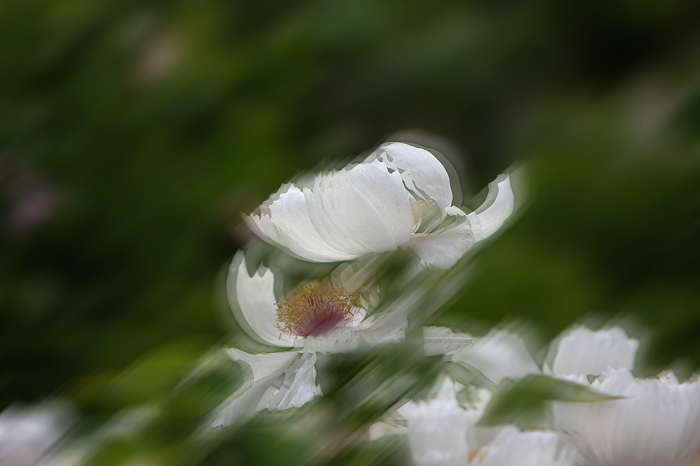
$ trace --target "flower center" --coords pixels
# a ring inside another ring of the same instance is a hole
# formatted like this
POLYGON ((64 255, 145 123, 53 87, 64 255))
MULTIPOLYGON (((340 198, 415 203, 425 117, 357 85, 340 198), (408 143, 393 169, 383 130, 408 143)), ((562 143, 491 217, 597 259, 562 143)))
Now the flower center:
POLYGON ((409 201, 413 218, 413 232, 425 232, 437 226, 438 223, 442 220, 440 208, 435 201, 430 200, 416 199, 410 196, 409 201))
POLYGON ((325 286, 313 281, 313 283, 298 288, 279 300, 278 304, 277 319, 282 325, 283 330, 302 337, 317 336, 331 329, 344 320, 350 315, 353 307, 352 300, 344 291, 329 285, 325 286))

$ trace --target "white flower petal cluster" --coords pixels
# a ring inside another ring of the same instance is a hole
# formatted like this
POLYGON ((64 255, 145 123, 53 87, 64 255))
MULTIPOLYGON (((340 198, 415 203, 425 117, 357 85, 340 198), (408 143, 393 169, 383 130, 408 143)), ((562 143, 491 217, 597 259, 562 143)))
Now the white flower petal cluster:
POLYGON ((397 414, 406 421, 406 427, 392 428, 385 423, 377 423, 370 428, 370 435, 372 439, 391 434, 406 434, 413 461, 418 466, 574 466, 578 458, 576 451, 566 437, 559 433, 550 431, 532 431, 522 432, 511 425, 496 430, 495 436, 492 428, 479 427, 478 423, 491 397, 487 389, 475 390, 476 403, 459 404, 456 395, 461 385, 446 377, 436 396, 426 401, 409 402, 397 410, 397 414))
POLYGON ((426 355, 445 354, 448 359, 459 363, 474 371, 486 382, 497 384, 506 378, 515 379, 531 374, 543 374, 559 377, 597 375, 612 369, 632 369, 639 344, 638 340, 628 338, 626 333, 619 327, 595 331, 582 327, 577 327, 564 334, 552 348, 553 356, 552 368, 546 363, 541 366, 536 362, 522 338, 515 333, 505 329, 494 329, 485 336, 477 339, 465 334, 457 334, 446 328, 426 327, 424 331, 424 340, 426 355), (455 339, 461 339, 470 344, 447 349, 448 342, 454 345, 455 339), (445 351, 435 351, 441 344, 445 351))
MULTIPOLYGON (((596 379, 591 383, 591 387, 603 393, 620 397, 620 399, 595 403, 554 403, 555 422, 558 429, 569 434, 583 456, 594 464, 602 466, 678 466, 683 465, 700 446, 700 382, 679 383, 673 374, 663 374, 653 379, 637 379, 628 370, 618 369, 606 373, 602 380, 596 379)), ((588 383, 584 378, 580 383, 588 383)))
POLYGON ((545 365, 545 372, 550 372, 557 375, 596 375, 612 369, 621 369, 632 370, 639 345, 639 340, 629 338, 624 330, 618 327, 597 331, 593 331, 585 327, 576 327, 564 335, 557 346, 552 365, 551 372, 545 365))
POLYGON ((465 463, 468 457, 470 449, 468 436, 473 428, 469 418, 469 412, 463 409, 458 404, 455 397, 454 388, 451 393, 447 393, 432 400, 424 402, 420 402, 404 407, 403 412, 407 422, 409 444, 414 462, 419 465, 460 465, 465 463))
MULTIPOLYGON (((242 366, 245 378, 243 386, 227 400, 214 421, 213 426, 230 425, 256 410, 281 410, 302 406, 321 393, 321 388, 315 383, 317 354, 344 353, 363 348, 400 341, 404 338, 407 323, 405 303, 398 301, 382 315, 365 318, 366 310, 357 308, 345 318, 330 321, 332 325, 317 334, 295 334, 284 328, 279 318, 279 297, 275 296, 275 276, 270 269, 262 266, 251 276, 248 271, 244 253, 240 250, 232 261, 227 280, 227 288, 229 303, 238 321, 250 336, 260 342, 270 346, 287 349, 287 351, 256 354, 250 354, 235 348, 226 349, 228 355, 242 366)), ((301 317, 309 319, 311 331, 316 328, 314 319, 320 324, 326 323, 328 318, 337 318, 335 314, 322 314, 334 311, 333 306, 323 302, 319 314, 303 314, 308 309, 299 309, 301 317)), ((312 294, 311 298, 325 298, 312 294)))
MULTIPOLYGON (((213 425, 229 425, 256 410, 283 410, 304 405, 323 392, 316 382, 317 361, 327 353, 343 353, 404 340, 410 310, 423 300, 417 299, 422 277, 406 273, 410 291, 387 306, 385 312, 367 317, 371 312, 356 293, 385 257, 378 254, 410 248, 428 268, 449 269, 475 244, 495 234, 513 213, 515 200, 509 177, 503 174, 490 184, 487 200, 476 211, 468 213, 454 204, 452 187, 459 184, 429 150, 396 141, 382 145, 362 161, 333 172, 320 174, 300 185, 287 184, 245 219, 259 237, 296 257, 313 262, 353 261, 364 258, 375 264, 341 264, 330 278, 344 277, 340 286, 334 280, 309 283, 279 296, 280 278, 264 265, 250 275, 243 252, 235 255, 227 280, 228 301, 242 328, 254 339, 279 351, 251 355, 233 347, 226 352, 244 368, 244 383, 219 412, 213 425)), ((700 381, 680 383, 670 372, 651 379, 636 379, 632 374, 639 343, 617 327, 596 331, 576 326, 553 342, 544 363, 535 359, 517 332, 496 329, 480 339, 442 327, 424 328, 423 339, 425 355, 440 355, 469 369, 479 380, 477 386, 465 387, 446 378, 431 397, 423 401, 406 401, 391 417, 370 427, 370 439, 389 434, 406 434, 413 462, 420 466, 536 466, 570 466, 587 464, 601 466, 683 466, 700 446, 700 381), (552 401, 548 430, 522 431, 513 426, 485 427, 478 424, 492 396, 490 390, 503 381, 528 377, 521 387, 532 381, 553 392, 565 386, 572 393, 609 394, 592 403, 552 401)), ((416 273, 434 273, 423 267, 415 267, 416 273)), ((445 296, 451 291, 441 282, 445 296)))
MULTIPOLYGON (((514 200, 509 177, 503 175, 490 185, 487 199, 477 211, 468 213, 454 206, 451 181, 445 166, 428 150, 402 143, 383 144, 364 161, 334 172, 317 175, 306 187, 287 185, 245 219, 251 229, 268 242, 299 258, 314 262, 352 261, 374 253, 387 252, 409 247, 417 253, 422 263, 437 268, 448 268, 455 264, 472 245, 494 234, 513 212, 514 200)), ((245 383, 227 402, 217 415, 214 425, 230 424, 256 409, 281 410, 304 405, 322 392, 315 380, 317 355, 348 352, 404 339, 408 312, 418 301, 420 290, 410 291, 387 306, 383 313, 367 317, 367 311, 352 296, 373 267, 360 267, 354 277, 351 268, 338 267, 344 279, 342 289, 312 283, 283 297, 275 294, 276 277, 271 270, 262 266, 253 275, 249 273, 243 252, 238 252, 229 268, 227 291, 230 306, 242 328, 254 339, 263 344, 287 349, 283 352, 250 354, 235 348, 227 350, 229 356, 244 368, 245 383)))
POLYGON ((484 240, 498 230, 513 211, 514 199, 509 177, 504 174, 490 185, 488 198, 480 208, 469 214, 452 205, 453 197, 449 176, 444 166, 427 150, 403 143, 389 143, 381 146, 364 161, 337 171, 316 176, 308 187, 299 188, 293 184, 287 185, 246 218, 248 225, 262 238, 302 259, 317 262, 329 262, 353 260, 370 253, 380 253, 410 246, 425 264, 438 268, 450 268, 476 242, 484 240))
MULTIPOLYGON (((516 379, 529 374, 543 373, 581 384, 598 392, 619 398, 595 402, 553 402, 554 428, 568 436, 586 464, 601 466, 682 466, 700 447, 700 381, 680 383, 672 373, 664 373, 653 379, 637 379, 631 373, 639 344, 618 327, 596 331, 579 326, 563 335, 552 348, 553 357, 551 370, 546 363, 541 370, 518 335, 503 330, 495 331, 471 344, 449 349, 443 353, 450 359, 472 369, 487 382, 496 384, 507 378, 516 379)), ((425 329, 425 354, 435 354, 435 348, 439 346, 446 348, 456 340, 467 341, 469 335, 452 333, 444 329, 425 329)), ((513 463, 502 460, 494 464, 541 464, 527 462, 524 455, 516 455, 521 458, 513 463)), ((516 452, 519 444, 511 439, 506 450, 516 452)))

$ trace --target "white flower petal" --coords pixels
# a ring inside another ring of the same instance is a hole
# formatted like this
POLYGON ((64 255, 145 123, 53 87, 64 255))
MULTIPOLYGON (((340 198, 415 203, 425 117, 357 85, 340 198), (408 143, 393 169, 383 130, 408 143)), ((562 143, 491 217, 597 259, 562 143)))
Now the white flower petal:
POLYGON ((361 256, 367 248, 363 242, 359 242, 357 237, 353 235, 360 218, 370 216, 367 223, 378 236, 386 238, 388 233, 376 210, 366 198, 351 186, 343 186, 331 189, 317 187, 303 189, 312 224, 323 240, 350 257, 357 258, 361 256), (350 216, 345 218, 344 213, 350 216))
POLYGON ((577 454, 575 449, 561 434, 547 431, 534 431, 522 432, 511 425, 503 428, 491 443, 475 454, 474 464, 481 466, 575 466, 577 459, 577 454))
POLYGON ((578 327, 569 332, 559 343, 552 367, 553 375, 586 375, 591 374, 598 375, 610 368, 617 369, 632 369, 639 344, 637 340, 628 338, 624 330, 618 327, 607 330, 593 331, 584 327, 578 327))
POLYGON ((408 434, 408 427, 404 426, 395 425, 380 421, 375 423, 370 426, 369 431, 369 440, 374 441, 380 438, 390 435, 404 435, 408 434))
POLYGON ((230 267, 227 279, 227 293, 230 305, 238 321, 250 336, 260 342, 276 346, 289 347, 294 346, 294 337, 278 328, 276 299, 274 293, 274 276, 271 270, 261 267, 253 276, 249 276, 243 251, 239 251, 234 257, 230 267))
POLYGON ((318 233, 328 244, 345 253, 357 257, 372 252, 382 252, 395 250, 399 246, 407 243, 413 228, 413 219, 408 198, 408 194, 404 188, 399 173, 390 174, 385 166, 378 162, 368 164, 361 164, 325 177, 317 177, 313 188, 304 188, 304 194, 311 222, 318 233))
POLYGON ((489 190, 486 201, 474 212, 467 215, 472 229, 472 233, 477 242, 485 239, 492 235, 499 229, 512 213, 514 208, 514 196, 509 177, 506 175, 502 175, 498 178, 489 184, 489 190))
POLYGON ((414 462, 420 466, 460 466, 466 464, 470 448, 468 441, 470 425, 467 413, 455 402, 447 402, 439 400, 415 403, 407 412, 409 445, 414 462))
POLYGON ((397 245, 405 244, 408 240, 413 227, 413 214, 410 206, 409 197, 403 186, 399 174, 389 173, 385 165, 378 162, 360 164, 343 173, 344 181, 354 187, 368 199, 377 210, 387 226, 390 235, 397 245))
POLYGON ((290 185, 287 190, 279 193, 274 201, 268 201, 260 207, 260 211, 245 217, 246 222, 258 236, 276 245, 282 246, 295 255, 305 260, 320 262, 329 262, 354 259, 355 256, 338 250, 326 242, 318 233, 310 220, 305 198, 301 190, 293 185, 290 185))
POLYGON ((441 269, 446 269, 453 266, 475 242, 475 238, 472 234, 472 227, 464 214, 461 210, 454 208, 448 208, 447 210, 450 214, 459 212, 455 224, 441 230, 432 233, 424 234, 413 234, 409 243, 414 252, 420 257, 422 262, 426 265, 441 269))
POLYGON ((446 327, 424 327, 423 332, 424 350, 426 356, 430 356, 448 354, 452 353, 458 350, 470 347, 475 344, 476 339, 470 335, 465 333, 456 333, 446 327))
POLYGON ((295 407, 300 407, 312 400, 316 396, 322 394, 320 387, 316 385, 315 379, 316 373, 314 366, 317 358, 316 353, 305 353, 293 364, 288 368, 281 388, 275 392, 269 402, 269 410, 283 410, 295 407))
POLYGON ((483 429, 476 425, 491 397, 490 393, 484 389, 477 390, 471 395, 476 397, 476 401, 471 404, 459 405, 456 398, 458 384, 448 377, 445 377, 434 396, 426 401, 408 402, 397 410, 397 414, 407 420, 410 449, 415 462, 420 465, 466 465, 469 453, 479 447, 478 437, 483 429))
POLYGON ((341 288, 348 294, 361 293, 365 291, 374 283, 378 269, 383 263, 382 259, 380 255, 370 255, 351 263, 343 263, 337 266, 333 271, 331 275, 331 279, 334 286, 341 288))
POLYGON ((364 308, 355 307, 353 310, 352 318, 347 324, 348 327, 356 327, 360 325, 364 320, 366 316, 367 312, 364 308))
POLYGON ((298 350, 304 353, 317 353, 326 354, 349 353, 358 349, 362 344, 360 337, 353 328, 347 327, 340 327, 324 335, 314 336, 309 336, 299 341, 297 346, 298 350))
POLYGON ((624 397, 621 399, 591 403, 554 403, 554 419, 557 427, 570 435, 582 456, 600 466, 681 466, 700 445, 700 382, 679 384, 674 377, 663 377, 656 379, 635 379, 628 370, 612 370, 602 382, 594 381, 593 388, 607 394, 624 397))
POLYGON ((299 350, 305 352, 317 352, 323 354, 348 353, 361 348, 370 348, 375 346, 396 343, 404 340, 406 327, 408 322, 405 313, 401 308, 390 312, 386 312, 379 316, 368 319, 354 326, 338 328, 326 335, 305 338, 300 343, 299 350))
POLYGON ((243 385, 228 399, 223 403, 223 407, 218 413, 212 425, 214 427, 230 425, 243 419, 254 411, 268 388, 300 354, 294 351, 264 354, 249 354, 239 350, 232 348, 226 350, 232 359, 240 364, 244 372, 244 378, 243 385))
POLYGON ((391 434, 408 434, 411 451, 416 463, 422 465, 455 465, 464 466, 470 451, 479 447, 478 437, 484 429, 476 426, 484 411, 491 397, 489 390, 472 388, 472 403, 461 405, 457 402, 457 389, 463 385, 454 382, 450 377, 445 377, 431 391, 432 395, 425 401, 410 401, 399 407, 391 417, 383 422, 373 425, 370 429, 370 438, 374 439, 391 434), (406 422, 407 428, 398 425, 393 421, 406 422))
POLYGON ((426 200, 430 199, 436 202, 441 211, 444 219, 446 208, 452 205, 453 196, 450 184, 449 176, 444 166, 427 150, 403 143, 394 142, 381 145, 370 158, 375 158, 383 163, 388 167, 399 172, 406 187, 418 197, 426 200))
POLYGON ((457 385, 449 376, 445 376, 439 384, 432 388, 432 396, 426 401, 410 401, 397 409, 397 413, 405 419, 409 420, 422 414, 426 407, 433 406, 458 406, 457 398, 457 385))
POLYGON ((452 354, 451 359, 456 362, 462 363, 475 368, 490 381, 496 384, 500 383, 504 378, 519 378, 529 374, 541 373, 540 368, 534 360, 522 339, 516 335, 504 330, 495 331, 480 339, 472 347, 463 349, 452 354))
POLYGON ((370 346, 382 345, 399 342, 405 340, 405 333, 408 323, 406 315, 408 310, 402 306, 397 306, 392 309, 386 311, 379 315, 375 315, 371 320, 367 319, 355 328, 355 333, 358 334, 364 344, 370 346))

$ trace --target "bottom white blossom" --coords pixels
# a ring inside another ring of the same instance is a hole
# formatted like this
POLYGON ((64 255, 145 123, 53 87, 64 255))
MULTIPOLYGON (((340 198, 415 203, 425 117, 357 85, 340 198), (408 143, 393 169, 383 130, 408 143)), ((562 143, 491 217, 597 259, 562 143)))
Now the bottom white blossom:
POLYGON ((475 426, 482 414, 486 403, 490 397, 487 391, 481 391, 477 396, 477 402, 470 405, 460 405, 456 400, 457 385, 448 376, 443 382, 434 398, 425 401, 409 402, 398 410, 398 414, 406 419, 408 439, 412 457, 415 463, 420 466, 440 466, 465 465, 471 452, 477 448, 476 430, 475 426))
POLYGON ((544 431, 531 431, 523 432, 512 426, 484 427, 477 425, 491 397, 489 390, 472 388, 469 393, 472 403, 461 404, 457 400, 457 393, 460 386, 448 377, 442 383, 435 396, 425 401, 410 402, 398 409, 394 416, 395 424, 384 422, 374 424, 370 429, 370 439, 374 440, 385 435, 398 434, 407 435, 409 447, 414 464, 418 466, 574 466, 579 458, 575 449, 566 436, 558 432, 544 431))
MULTIPOLYGON (((582 456, 593 464, 600 466, 682 466, 700 445, 700 381, 681 383, 670 373, 654 379, 637 379, 628 370, 620 369, 594 380, 590 385, 595 389, 607 394, 621 397, 614 400, 592 403, 555 403, 554 412, 556 427, 569 434, 582 456)), ((586 378, 577 378, 580 383, 587 383, 586 378)))

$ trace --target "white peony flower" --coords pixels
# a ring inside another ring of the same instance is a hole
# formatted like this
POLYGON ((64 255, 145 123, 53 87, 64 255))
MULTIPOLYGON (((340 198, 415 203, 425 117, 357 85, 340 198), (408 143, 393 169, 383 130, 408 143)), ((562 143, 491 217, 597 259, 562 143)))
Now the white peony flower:
POLYGON ((418 466, 440 466, 465 465, 472 451, 478 449, 476 426, 490 397, 490 393, 485 390, 478 390, 478 400, 475 404, 461 405, 456 400, 457 385, 447 376, 435 397, 426 401, 410 402, 398 409, 398 414, 407 421, 407 427, 404 432, 408 434, 409 447, 414 461, 418 466))
MULTIPOLYGON (((557 428, 569 434, 581 455, 594 465, 603 466, 682 466, 700 445, 700 381, 680 384, 672 374, 663 375, 655 379, 636 379, 627 369, 611 370, 602 381, 596 379, 590 384, 594 389, 610 395, 622 397, 621 399, 592 403, 555 403, 554 412, 557 428)), ((578 377, 579 382, 588 383, 584 377, 578 377)))
POLYGON ((516 427, 485 428, 477 425, 492 395, 486 389, 478 389, 473 393, 477 399, 476 403, 461 405, 457 402, 456 395, 459 386, 447 376, 435 396, 427 401, 409 402, 397 410, 397 414, 407 426, 393 426, 385 422, 376 423, 370 429, 370 438, 374 439, 389 434, 404 434, 408 436, 409 446, 414 463, 421 466, 573 466, 577 458, 577 452, 564 436, 558 433, 546 431, 521 432, 516 427))
MULTIPOLYGON (((614 400, 591 402, 554 402, 553 407, 554 423, 558 429, 570 434, 578 451, 593 466, 681 466, 700 446, 700 381, 681 384, 671 374, 648 380, 635 379, 629 371, 634 365, 639 342, 629 338, 621 328, 593 331, 580 327, 567 332, 553 348, 552 369, 544 365, 544 373, 581 384, 603 393, 622 398, 614 400), (591 384, 588 378, 592 375, 597 377, 591 384)), ((470 342, 468 335, 451 333, 446 329, 433 329, 424 330, 426 354, 437 354, 441 348, 450 359, 476 369, 489 381, 498 383, 505 378, 519 378, 531 373, 539 373, 539 368, 518 335, 502 330, 492 332, 482 339, 470 342)), ((487 450, 482 449, 472 460, 480 458, 485 462, 474 464, 559 464, 540 460, 528 463, 522 455, 520 461, 510 463, 500 456, 492 463, 486 463, 486 453, 496 455, 495 440, 487 450)), ((509 442, 503 454, 518 452, 517 443, 509 442)), ((566 454, 562 464, 570 464, 566 454)))
POLYGON ((310 186, 301 189, 293 184, 286 185, 246 219, 251 229, 264 239, 305 260, 323 262, 354 260, 368 253, 380 253, 410 246, 425 264, 439 268, 450 268, 476 242, 486 239, 498 230, 513 211, 514 199, 509 177, 504 174, 489 185, 489 194, 486 201, 477 211, 467 214, 452 204, 453 198, 448 174, 444 167, 429 151, 403 143, 389 143, 381 146, 363 162, 326 174, 316 176, 310 186))
POLYGON ((243 252, 238 251, 230 267, 227 284, 229 302, 239 323, 251 337, 267 345, 289 349, 289 351, 258 354, 250 354, 234 348, 226 349, 229 356, 243 367, 245 374, 244 385, 226 403, 214 422, 214 426, 227 425, 252 411, 262 409, 279 410, 302 406, 321 393, 320 387, 315 384, 317 354, 350 352, 359 348, 400 341, 404 338, 408 305, 403 299, 393 303, 390 309, 378 316, 365 317, 367 312, 357 306, 354 299, 343 289, 334 285, 314 283, 298 288, 281 298, 275 296, 275 277, 271 270, 262 266, 250 277, 243 252), (281 387, 272 385, 281 378, 281 387))

